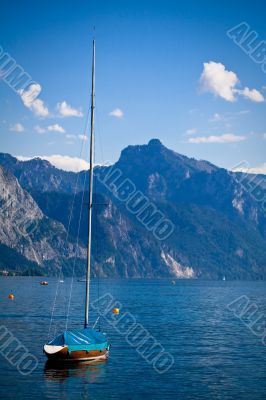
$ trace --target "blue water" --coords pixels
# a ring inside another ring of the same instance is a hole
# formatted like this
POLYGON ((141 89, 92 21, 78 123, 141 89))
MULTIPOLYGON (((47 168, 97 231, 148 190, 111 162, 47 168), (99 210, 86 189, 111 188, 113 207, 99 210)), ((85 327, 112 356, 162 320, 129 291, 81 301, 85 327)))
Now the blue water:
MULTIPOLYGON (((266 315, 266 294, 264 282, 224 282, 178 281, 173 286, 169 280, 103 280, 100 287, 101 294, 109 293, 123 305, 123 310, 129 311, 144 328, 159 341, 166 351, 173 355, 174 363, 166 373, 160 374, 133 349, 108 321, 102 319, 102 331, 106 332, 112 345, 109 360, 105 363, 96 366, 66 367, 61 369, 47 366, 42 347, 48 336, 51 312, 56 288, 55 278, 49 278, 49 286, 39 286, 39 278, 15 277, 17 278, 0 278, 0 325, 7 327, 38 360, 38 366, 31 374, 23 376, 4 356, 0 355, 0 399, 143 399, 244 399, 266 399, 266 349, 259 336, 252 333, 248 327, 227 308, 227 304, 244 294, 257 305, 259 312, 266 315), (12 301, 7 298, 11 290, 16 298, 12 301)), ((51 330, 52 334, 63 328, 68 307, 68 296, 71 283, 71 279, 67 279, 60 285, 51 330)), ((69 328, 82 326, 83 314, 83 296, 85 285, 75 279, 73 283, 72 300, 70 309, 69 328)), ((92 298, 96 297, 98 283, 92 282, 92 298)), ((91 317, 94 322, 95 318, 94 312, 91 317)))

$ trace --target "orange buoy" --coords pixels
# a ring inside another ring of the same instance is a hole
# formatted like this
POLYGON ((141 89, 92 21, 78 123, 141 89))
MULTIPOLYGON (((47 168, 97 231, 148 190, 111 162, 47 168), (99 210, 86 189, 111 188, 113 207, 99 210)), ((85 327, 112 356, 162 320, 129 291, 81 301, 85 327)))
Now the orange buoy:
POLYGON ((8 297, 9 299, 13 300, 14 298, 14 294, 10 293, 8 297))
POLYGON ((120 311, 119 308, 113 308, 112 311, 113 314, 118 315, 120 311))

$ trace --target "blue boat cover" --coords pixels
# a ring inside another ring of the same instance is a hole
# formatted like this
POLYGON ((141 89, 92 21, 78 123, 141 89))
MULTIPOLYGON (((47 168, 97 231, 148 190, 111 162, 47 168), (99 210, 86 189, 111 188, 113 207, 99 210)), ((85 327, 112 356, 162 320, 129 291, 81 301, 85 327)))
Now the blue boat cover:
POLYGON ((102 350, 108 348, 108 343, 106 337, 103 333, 97 331, 91 328, 82 328, 84 329, 69 330, 64 332, 58 336, 48 343, 49 345, 60 346, 68 346, 68 351, 71 352, 81 350, 88 350, 86 351, 95 350, 102 350))

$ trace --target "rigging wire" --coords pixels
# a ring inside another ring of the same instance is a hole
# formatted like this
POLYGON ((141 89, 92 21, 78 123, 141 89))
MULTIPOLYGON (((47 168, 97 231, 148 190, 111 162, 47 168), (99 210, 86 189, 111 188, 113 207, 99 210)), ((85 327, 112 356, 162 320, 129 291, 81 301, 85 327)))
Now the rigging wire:
MULTIPOLYGON (((97 280, 97 297, 98 321, 99 331, 101 330, 101 326, 100 309, 99 304, 100 304, 99 300, 100 296, 100 268, 99 249, 99 244, 98 225, 98 212, 97 203, 96 205, 96 211, 95 222, 95 226, 96 238, 95 236, 96 242, 96 251, 95 260, 94 264, 96 268, 97 280)), ((95 183, 95 191, 97 194, 97 186, 98 182, 96 178, 95 183)), ((94 148, 94 161, 95 159, 95 146, 94 148)))
POLYGON ((98 103, 95 102, 95 113, 97 128, 97 133, 98 133, 96 137, 97 137, 100 139, 98 140, 99 144, 101 156, 101 164, 104 165, 104 156, 103 151, 102 138, 99 119, 98 103))
MULTIPOLYGON (((72 296, 73 286, 73 281, 77 255, 77 251, 79 243, 79 238, 81 222, 82 212, 82 205, 84 200, 84 196, 86 183, 86 173, 83 184, 81 208, 79 219, 77 235, 75 254, 72 270, 69 299, 67 306, 66 304, 67 309, 66 314, 66 329, 67 329, 70 310, 72 296)), ((80 176, 80 170, 77 174, 74 192, 73 200, 71 206, 70 214, 68 222, 67 233, 65 243, 65 247, 67 243, 69 238, 71 222, 73 217, 74 206, 77 193, 78 189, 78 184, 80 176)), ((62 264, 59 270, 58 280, 57 282, 55 296, 52 309, 49 328, 48 337, 49 339, 52 326, 56 304, 57 299, 59 290, 62 273, 62 264)), ((104 165, 104 158, 103 151, 102 138, 99 120, 98 105, 95 104, 95 108, 96 120, 98 135, 97 134, 100 150, 102 163, 100 164, 104 165)), ((98 308, 98 314, 100 315, 99 305, 100 289, 100 266, 98 263, 97 270, 97 286, 98 308)), ((99 260, 98 230, 98 212, 96 209, 96 256, 99 260)), ((87 134, 89 123, 90 109, 89 109, 86 116, 84 131, 84 136, 88 137, 87 134)), ((85 147, 85 138, 83 138, 80 154, 80 158, 83 158, 83 155, 85 147)), ((95 145, 94 148, 94 161, 95 159, 95 145)), ((99 331, 100 329, 100 318, 99 320, 99 331)), ((56 330, 56 324, 55 326, 55 332, 56 330)), ((97 186, 97 179, 96 184, 97 186)))
MULTIPOLYGON (((96 255, 98 262, 97 271, 96 269, 97 275, 97 297, 99 325, 99 331, 101 331, 100 304, 100 270, 99 249, 99 233, 98 227, 99 223, 98 218, 99 216, 98 209, 96 209, 96 224, 95 222, 96 228, 96 255)), ((99 110, 98 103, 96 103, 95 111, 97 128, 97 135, 100 149, 101 157, 101 165, 105 165, 103 148, 102 141, 102 137, 100 124, 99 115, 99 110)), ((95 185, 95 190, 97 187, 98 181, 96 178, 95 185)), ((96 159, 95 154, 95 147, 94 150, 94 159, 96 159)))
MULTIPOLYGON (((80 177, 80 173, 81 171, 80 170, 77 174, 72 204, 71 205, 70 213, 68 221, 67 231, 66 238, 64 244, 65 248, 68 242, 71 223, 73 215, 74 205, 77 193, 79 177, 80 177)), ((48 333, 48 339, 49 339, 51 331, 54 315, 58 294, 60 283, 62 271, 62 264, 61 264, 59 269, 59 273, 56 288, 54 300, 52 308, 48 333)), ((90 110, 88 110, 86 117, 84 129, 84 135, 85 137, 88 127, 90 111, 90 110)), ((82 143, 79 157, 83 159, 83 154, 85 147, 85 140, 83 139, 82 143)), ((56 323, 55 325, 55 331, 56 329, 56 323)))
MULTIPOLYGON (((84 195, 85 191, 87 174, 85 172, 84 177, 82 196, 77 233, 74 260, 72 269, 72 273, 70 289, 69 299, 67 307, 66 324, 66 329, 67 329, 70 310, 72 295, 74 274, 76 263, 79 244, 79 237, 81 224, 83 204, 84 202, 84 195)), ((80 176, 80 170, 77 174, 74 192, 74 194, 69 217, 65 242, 65 247, 68 242, 69 238, 71 222, 73 217, 74 206, 78 188, 78 184, 80 176)), ((60 282, 62 274, 62 263, 59 269, 58 281, 57 282, 55 296, 52 309, 49 328, 48 337, 49 338, 54 317, 55 308, 59 290, 60 282)), ((87 137, 87 134, 89 122, 90 108, 87 113, 85 123, 84 132, 84 136, 80 153, 80 158, 83 158, 83 154, 85 147, 85 137, 87 137)), ((98 135, 102 161, 102 165, 104 165, 103 149, 101 137, 100 127, 98 113, 96 107, 96 117, 99 135, 98 135)), ((97 286, 98 308, 98 314, 100 315, 99 310, 100 282, 100 265, 98 262, 97 273, 97 286)), ((98 233, 98 210, 96 210, 96 255, 97 261, 99 258, 98 233)), ((95 144, 94 146, 94 161, 95 159, 95 144)), ((100 317, 99 319, 99 331, 100 329, 100 317)), ((56 325, 55 328, 56 331, 56 325)))
MULTIPOLYGON (((74 274, 76 263, 79 240, 80 229, 82 216, 82 205, 81 207, 79 216, 78 229, 76 246, 76 250, 72 271, 72 276, 71 280, 70 291, 66 321, 66 329, 67 331, 69 316, 71 303, 73 287, 73 282, 74 274)), ((96 259, 98 259, 98 235, 97 212, 97 208, 96 210, 96 259)), ((82 196, 82 200, 81 204, 83 205, 84 203, 84 198, 86 183, 87 174, 85 174, 82 196)), ((99 312, 99 271, 97 267, 98 277, 98 290, 97 288, 98 296, 98 314, 99 312)), ((94 155, 94 165, 95 163, 95 140, 93 149, 94 155)), ((99 319, 99 330, 100 328, 100 317, 99 319)), ((97 184, 97 180, 96 179, 95 184, 96 185, 97 184)), ((87 133, 87 129, 85 134, 86 135, 87 133)), ((93 263, 96 265, 96 262, 93 263)))
POLYGON ((100 264, 99 255, 98 240, 99 236, 98 235, 98 209, 96 212, 96 254, 98 262, 97 271, 97 295, 98 315, 99 321, 98 323, 99 327, 99 331, 101 331, 101 327, 100 308, 100 269, 100 264))
POLYGON ((69 298, 67 310, 66 321, 66 323, 65 327, 67 331, 69 316, 71 303, 73 287, 74 275, 77 257, 77 255, 79 244, 79 238, 80 230, 82 215, 84 201, 85 187, 86 187, 87 173, 85 173, 84 176, 83 188, 81 204, 79 216, 78 227, 76 243, 75 255, 72 269, 72 273, 71 280, 69 298))
MULTIPOLYGON (((79 216, 78 229, 77 237, 76 250, 74 261, 72 269, 72 275, 71 279, 70 292, 68 306, 66 320, 66 329, 67 331, 71 303, 73 287, 74 274, 76 263, 78 246, 79 242, 79 238, 80 230, 82 215, 82 206, 84 203, 84 198, 86 183, 87 174, 85 174, 84 182, 83 186, 82 199, 80 212, 79 216)), ((87 132, 89 123, 89 119, 88 118, 86 128, 85 135, 87 138, 87 132)), ((95 164, 95 140, 93 149, 94 155, 94 166, 95 164)), ((91 111, 91 106, 90 109, 91 111)), ((85 137, 84 140, 85 142, 85 137)))

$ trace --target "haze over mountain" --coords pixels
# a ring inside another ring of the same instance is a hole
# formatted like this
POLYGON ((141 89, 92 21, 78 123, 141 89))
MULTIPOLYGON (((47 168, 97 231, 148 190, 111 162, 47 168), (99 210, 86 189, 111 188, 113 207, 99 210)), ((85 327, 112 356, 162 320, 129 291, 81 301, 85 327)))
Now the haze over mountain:
MULTIPOLYGON (((147 145, 129 146, 123 150, 119 159, 113 166, 95 168, 93 231, 93 275, 99 271, 101 276, 133 277, 170 277, 220 279, 224 276, 228 279, 266 279, 266 216, 261 204, 250 191, 245 189, 240 173, 235 174, 205 161, 199 161, 176 153, 164 147, 158 139, 152 139, 147 145), (131 194, 147 200, 143 213, 130 211, 128 200, 121 199, 120 186, 125 180, 136 188, 131 194), (174 227, 169 237, 162 239, 155 233, 158 213, 174 227), (116 180, 109 178, 118 174, 116 180)), ((5 192, 10 191, 15 202, 19 203, 31 222, 38 221, 36 230, 30 235, 30 240, 18 232, 13 235, 6 234, 10 229, 10 218, 13 208, 9 204, 8 215, 1 218, 0 242, 1 246, 1 267, 23 273, 57 274, 61 265, 66 276, 71 273, 74 260, 75 241, 79 229, 80 242, 77 251, 76 275, 83 275, 85 271, 85 252, 87 236, 87 174, 83 171, 79 174, 56 169, 49 162, 39 159, 20 161, 8 154, 0 154, 1 175, 1 204, 3 209, 6 201, 5 192), (64 240, 69 229, 69 242, 67 246, 64 240)), ((265 176, 256 177, 260 190, 265 192, 265 176)))

